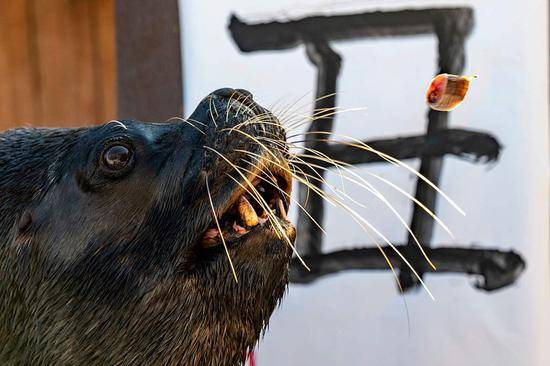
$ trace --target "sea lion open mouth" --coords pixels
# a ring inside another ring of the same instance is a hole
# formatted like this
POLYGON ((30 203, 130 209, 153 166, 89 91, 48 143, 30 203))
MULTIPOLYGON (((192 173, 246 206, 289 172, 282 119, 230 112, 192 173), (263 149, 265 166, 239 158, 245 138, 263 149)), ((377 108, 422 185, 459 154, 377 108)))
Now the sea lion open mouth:
POLYGON ((270 213, 272 219, 276 218, 288 222, 287 214, 290 202, 290 190, 291 184, 290 177, 286 174, 276 175, 270 171, 257 176, 251 183, 251 188, 257 192, 254 196, 249 190, 236 198, 235 201, 222 215, 218 223, 213 221, 202 237, 201 244, 205 247, 209 247, 222 244, 222 235, 227 243, 232 243, 244 236, 253 230, 266 230, 265 225, 270 219, 270 213), (217 225, 219 225, 222 230, 221 235, 217 225))
POLYGON ((254 347, 286 289, 295 230, 287 217, 290 202, 291 180, 285 131, 275 116, 255 102, 248 91, 228 88, 215 91, 202 100, 188 119, 175 119, 168 124, 121 120, 87 128, 67 129, 16 129, 0 134, 0 315, 0 363, 43 365, 237 365, 243 363, 246 351, 254 347))

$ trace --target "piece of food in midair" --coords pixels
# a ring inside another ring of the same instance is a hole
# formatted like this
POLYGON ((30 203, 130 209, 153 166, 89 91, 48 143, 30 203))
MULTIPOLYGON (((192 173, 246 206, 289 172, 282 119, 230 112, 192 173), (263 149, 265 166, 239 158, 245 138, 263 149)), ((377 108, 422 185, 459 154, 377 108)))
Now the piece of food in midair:
POLYGON ((449 74, 439 74, 432 79, 426 94, 426 101, 430 108, 439 111, 450 111, 454 109, 462 103, 468 91, 471 79, 477 78, 477 76, 461 76, 449 74))

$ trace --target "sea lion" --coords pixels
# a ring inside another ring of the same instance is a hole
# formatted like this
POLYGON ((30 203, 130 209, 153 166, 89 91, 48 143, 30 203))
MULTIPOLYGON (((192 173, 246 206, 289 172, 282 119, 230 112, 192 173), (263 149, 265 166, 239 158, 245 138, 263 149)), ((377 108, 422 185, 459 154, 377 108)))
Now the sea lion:
POLYGON ((237 365, 243 363, 246 351, 253 348, 285 291, 295 229, 286 217, 292 181, 286 169, 287 153, 284 130, 275 116, 255 102, 247 91, 226 88, 213 92, 200 103, 189 119, 162 123, 151 123, 123 120, 86 128, 60 129, 21 128, 0 134, 0 364, 16 365, 237 365))

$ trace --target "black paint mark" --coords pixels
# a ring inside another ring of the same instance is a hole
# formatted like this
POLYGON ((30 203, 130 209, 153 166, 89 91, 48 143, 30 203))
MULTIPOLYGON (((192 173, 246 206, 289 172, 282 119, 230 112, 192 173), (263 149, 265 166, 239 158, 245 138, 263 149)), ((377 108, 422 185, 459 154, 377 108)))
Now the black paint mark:
MULTIPOLYGON (((379 11, 359 14, 328 16, 314 16, 286 22, 275 22, 249 24, 232 15, 228 28, 239 49, 244 52, 289 49, 302 44, 306 46, 307 57, 317 68, 317 98, 335 93, 340 69, 341 57, 331 48, 330 41, 390 37, 436 35, 438 42, 438 73, 462 74, 466 58, 465 41, 474 27, 474 14, 472 8, 440 8, 436 9, 404 10, 387 12, 379 11)), ((374 148, 399 159, 421 158, 420 173, 437 185, 440 181, 443 157, 450 154, 474 162, 497 161, 502 146, 495 137, 488 133, 459 129, 448 129, 449 112, 427 111, 428 124, 425 135, 364 142, 374 148)), ((411 222, 411 229, 438 268, 438 272, 433 272, 410 237, 407 243, 398 247, 419 274, 429 273, 455 272, 482 276, 483 280, 477 287, 489 291, 498 289, 514 283, 525 267, 525 261, 516 252, 467 248, 431 248, 434 220, 419 207, 415 205, 411 222)), ((293 262, 291 273, 291 280, 298 283, 310 283, 323 276, 347 270, 388 270, 387 264, 377 248, 367 248, 329 253, 322 253, 322 233, 305 214, 301 213, 298 220, 297 248, 304 256, 313 271, 307 272, 293 262)), ((319 150, 335 160, 340 160, 353 165, 385 162, 379 156, 342 144, 330 144, 310 139, 305 135, 306 147, 319 150)), ((400 282, 405 290, 418 286, 419 282, 391 248, 386 248, 386 252, 400 270, 400 282)), ((418 178, 415 197, 434 213, 437 201, 437 193, 418 178)), ((322 222, 324 214, 324 201, 315 195, 310 195, 306 208, 318 222, 322 222)), ((323 131, 330 132, 333 127, 333 117, 327 117, 325 121, 309 125, 309 132, 323 131)), ((316 101, 315 108, 333 108, 337 103, 333 96, 316 101)), ((303 203, 307 188, 300 187, 299 198, 303 203)), ((318 169, 313 173, 322 175, 323 171, 318 169)), ((331 165, 314 161, 327 168, 331 165)), ((315 183, 319 188, 323 188, 321 183, 315 183)))

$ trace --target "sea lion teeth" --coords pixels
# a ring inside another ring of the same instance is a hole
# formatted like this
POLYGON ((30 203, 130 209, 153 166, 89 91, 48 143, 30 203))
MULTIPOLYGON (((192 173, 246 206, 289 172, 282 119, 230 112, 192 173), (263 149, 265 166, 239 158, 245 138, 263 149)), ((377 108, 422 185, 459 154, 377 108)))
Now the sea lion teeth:
POLYGON ((282 218, 285 220, 287 220, 287 214, 285 210, 284 205, 281 199, 279 197, 276 202, 278 206, 278 209, 281 215, 281 219, 282 218))
POLYGON ((245 196, 241 196, 238 203, 237 209, 240 217, 245 225, 246 226, 251 227, 256 226, 259 222, 258 217, 253 207, 250 203, 245 196))

